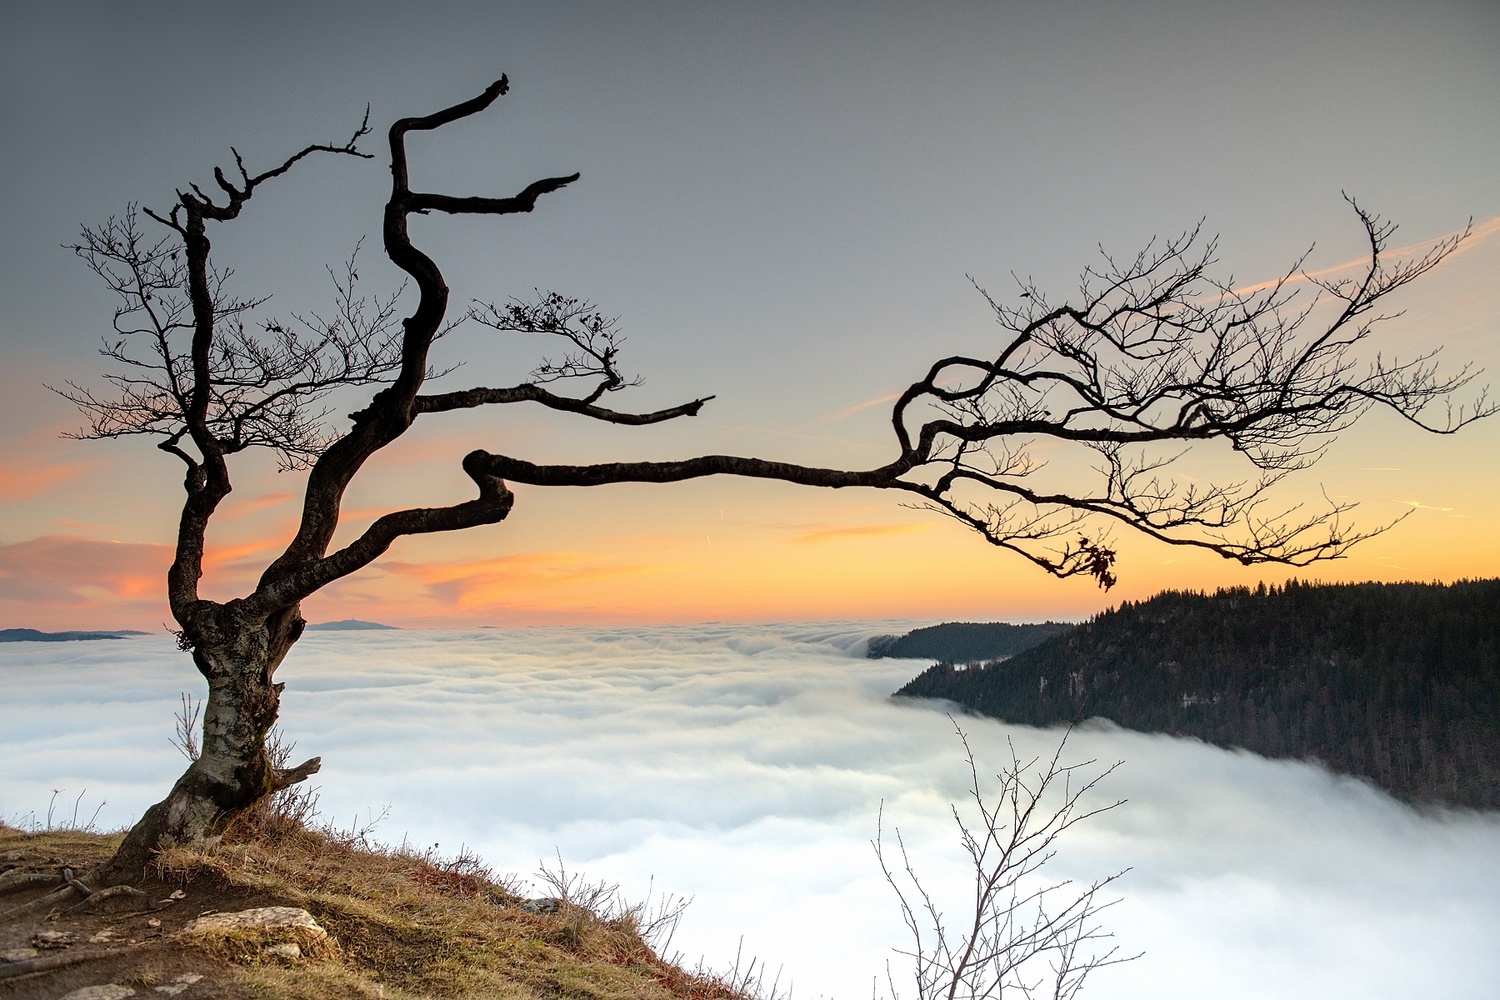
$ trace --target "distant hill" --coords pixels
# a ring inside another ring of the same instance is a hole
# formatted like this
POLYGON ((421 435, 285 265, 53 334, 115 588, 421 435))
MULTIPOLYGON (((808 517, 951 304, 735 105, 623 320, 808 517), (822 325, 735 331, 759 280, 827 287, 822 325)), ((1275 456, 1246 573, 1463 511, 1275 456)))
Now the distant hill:
POLYGON ((917 629, 900 636, 888 635, 878 636, 870 640, 867 653, 870 658, 890 657, 932 659, 949 663, 971 663, 1014 655, 1074 627, 1070 624, 1050 622, 1035 624, 981 623, 948 623, 917 629))
POLYGON ((397 630, 397 627, 354 619, 347 619, 337 621, 306 625, 306 631, 342 631, 365 630, 397 630))
POLYGON ((26 628, 0 629, 0 642, 24 642, 28 641, 49 642, 119 639, 131 636, 146 635, 150 633, 133 630, 105 631, 77 631, 47 632, 26 628))
POLYGON ((1500 579, 1446 585, 1409 583, 1239 588, 1206 594, 1170 592, 1113 610, 1010 659, 964 670, 936 664, 903 687, 897 696, 946 698, 981 714, 1035 726, 1102 716, 1128 728, 1197 737, 1219 745, 1243 747, 1270 757, 1315 758, 1337 771, 1365 777, 1403 799, 1500 809, 1500 579))

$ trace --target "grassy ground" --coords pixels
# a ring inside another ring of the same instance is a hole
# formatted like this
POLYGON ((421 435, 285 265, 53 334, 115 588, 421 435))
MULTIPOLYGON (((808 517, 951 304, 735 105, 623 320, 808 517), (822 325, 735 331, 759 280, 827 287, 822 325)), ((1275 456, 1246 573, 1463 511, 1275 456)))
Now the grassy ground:
MULTIPOLYGON (((627 906, 608 886, 590 885, 559 870, 550 878, 554 901, 528 905, 515 884, 498 879, 472 856, 450 859, 372 844, 364 835, 309 828, 290 816, 267 811, 237 826, 232 837, 208 851, 172 850, 162 854, 142 886, 146 896, 111 900, 99 907, 68 910, 72 902, 18 919, 0 920, 0 951, 33 947, 39 957, 90 956, 86 961, 18 976, 16 962, 0 962, 0 997, 59 997, 80 987, 114 983, 136 990, 136 995, 294 1000, 335 997, 528 999, 593 998, 738 1000, 754 994, 754 983, 687 971, 658 957, 647 942, 673 920, 673 910, 627 906), (185 934, 182 927, 206 911, 230 912, 268 905, 306 908, 331 936, 330 943, 304 947, 305 957, 293 959, 269 953, 262 933, 185 934)), ((0 870, 57 872, 65 865, 80 873, 110 856, 119 836, 77 831, 26 832, 0 824, 0 870)), ((0 910, 13 908, 47 892, 33 888, 0 896, 0 910)))

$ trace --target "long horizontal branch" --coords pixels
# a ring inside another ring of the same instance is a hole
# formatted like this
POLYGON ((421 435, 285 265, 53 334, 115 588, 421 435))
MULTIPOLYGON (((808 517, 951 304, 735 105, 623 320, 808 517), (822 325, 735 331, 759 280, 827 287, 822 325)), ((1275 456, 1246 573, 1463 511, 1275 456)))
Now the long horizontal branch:
POLYGON ((728 475, 782 481, 795 484, 831 488, 859 487, 919 490, 917 485, 897 478, 912 467, 902 460, 872 470, 856 471, 820 468, 734 456, 710 455, 679 461, 606 463, 591 465, 539 465, 519 459, 487 453, 481 450, 470 453, 464 460, 465 468, 474 467, 513 482, 541 486, 595 486, 619 483, 669 483, 715 475, 728 475))
POLYGON ((704 397, 672 407, 647 413, 626 413, 599 406, 584 400, 557 395, 534 384, 528 383, 508 388, 478 388, 447 393, 418 396, 415 401, 417 413, 443 412, 486 405, 528 401, 537 402, 550 408, 579 414, 611 423, 626 425, 644 425, 657 423, 683 416, 694 416, 713 396, 704 397))
POLYGON ((408 194, 405 199, 405 207, 412 212, 440 211, 453 214, 502 214, 529 213, 534 209, 536 201, 541 195, 554 192, 579 179, 581 175, 577 172, 569 176, 548 178, 532 183, 516 196, 507 198, 461 197, 415 192, 408 194))

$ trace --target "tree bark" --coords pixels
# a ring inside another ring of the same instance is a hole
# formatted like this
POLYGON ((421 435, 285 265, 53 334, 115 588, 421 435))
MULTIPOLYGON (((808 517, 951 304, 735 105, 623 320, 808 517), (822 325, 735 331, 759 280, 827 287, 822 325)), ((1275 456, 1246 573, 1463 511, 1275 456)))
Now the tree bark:
POLYGON ((200 753, 177 781, 166 798, 149 808, 127 835, 114 857, 86 879, 94 888, 138 881, 155 853, 167 847, 215 844, 242 813, 265 797, 317 772, 320 761, 316 757, 291 769, 277 769, 266 753, 266 737, 277 718, 282 684, 273 681, 275 671, 302 632, 304 624, 295 606, 262 621, 246 620, 235 603, 216 606, 201 640, 189 634, 195 664, 208 682, 200 753))

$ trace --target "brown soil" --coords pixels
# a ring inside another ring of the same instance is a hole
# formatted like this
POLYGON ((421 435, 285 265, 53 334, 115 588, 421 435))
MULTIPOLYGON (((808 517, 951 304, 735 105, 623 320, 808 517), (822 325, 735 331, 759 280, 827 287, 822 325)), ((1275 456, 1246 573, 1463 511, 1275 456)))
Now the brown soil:
MULTIPOLYGON (((209 851, 166 851, 139 887, 145 897, 114 897, 90 910, 73 898, 17 918, 0 916, 0 948, 12 961, 0 961, 0 998, 58 998, 78 988, 112 983, 133 989, 136 997, 242 1000, 337 998, 601 998, 737 1000, 742 995, 721 980, 688 972, 657 957, 640 937, 639 910, 605 918, 564 899, 552 912, 526 913, 524 902, 473 858, 451 860, 371 846, 362 839, 272 821, 209 851), (231 912, 270 905, 306 908, 331 936, 332 942, 295 959, 270 953, 271 936, 256 932, 183 935, 183 926, 208 911, 231 912), (55 967, 38 969, 23 951, 29 947, 55 967)), ((66 866, 80 874, 109 857, 120 838, 78 831, 27 833, 0 824, 0 871, 57 873, 66 866)), ((47 896, 55 887, 33 887, 0 895, 0 912, 47 896)))

